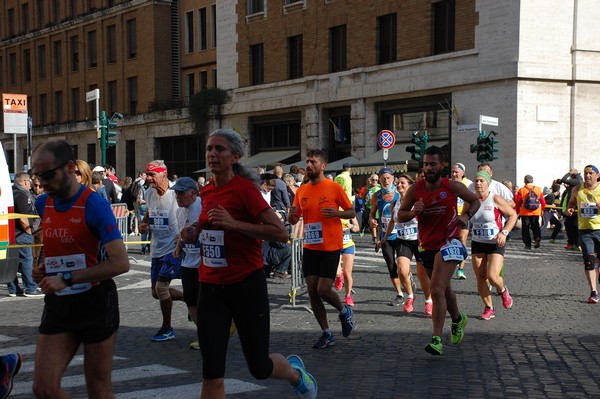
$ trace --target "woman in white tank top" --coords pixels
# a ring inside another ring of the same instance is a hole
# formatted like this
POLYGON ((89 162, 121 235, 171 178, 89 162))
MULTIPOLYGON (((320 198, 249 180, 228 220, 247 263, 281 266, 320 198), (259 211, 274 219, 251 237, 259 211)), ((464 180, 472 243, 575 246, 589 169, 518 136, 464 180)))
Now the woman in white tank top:
POLYGON ((491 177, 487 171, 482 170, 477 172, 474 182, 475 193, 481 202, 479 209, 473 216, 470 221, 472 237, 471 243, 472 263, 477 282, 477 288, 485 307, 481 318, 488 321, 495 316, 491 293, 487 283, 494 287, 502 299, 503 306, 508 309, 512 307, 513 301, 501 275, 504 259, 504 248, 507 236, 514 226, 518 217, 514 209, 500 196, 490 192, 489 187, 491 177), (503 226, 503 216, 509 219, 503 226))

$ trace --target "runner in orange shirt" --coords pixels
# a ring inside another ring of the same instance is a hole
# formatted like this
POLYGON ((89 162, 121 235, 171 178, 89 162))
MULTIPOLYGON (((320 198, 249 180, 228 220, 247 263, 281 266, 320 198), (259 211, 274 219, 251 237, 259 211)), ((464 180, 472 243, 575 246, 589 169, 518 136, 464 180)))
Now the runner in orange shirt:
POLYGON ((343 245, 343 232, 340 228, 341 219, 351 219, 355 217, 355 211, 348 197, 340 185, 325 178, 324 173, 328 158, 323 150, 308 150, 307 155, 307 175, 309 182, 299 187, 288 215, 288 220, 293 224, 297 223, 300 217, 303 217, 304 229, 303 270, 312 309, 316 319, 322 330, 322 335, 312 347, 319 349, 334 346, 334 337, 329 327, 323 300, 338 310, 341 323, 343 336, 348 337, 355 327, 350 306, 342 303, 337 293, 332 290, 343 245))

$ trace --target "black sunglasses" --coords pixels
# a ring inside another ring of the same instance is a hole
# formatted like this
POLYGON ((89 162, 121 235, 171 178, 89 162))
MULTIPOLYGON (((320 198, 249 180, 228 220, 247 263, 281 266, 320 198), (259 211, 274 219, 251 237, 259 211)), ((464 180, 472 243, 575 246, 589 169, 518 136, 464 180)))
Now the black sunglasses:
POLYGON ((58 169, 62 168, 67 164, 70 162, 68 161, 65 162, 51 169, 44 172, 36 173, 37 176, 47 181, 48 181, 54 178, 56 174, 58 169))

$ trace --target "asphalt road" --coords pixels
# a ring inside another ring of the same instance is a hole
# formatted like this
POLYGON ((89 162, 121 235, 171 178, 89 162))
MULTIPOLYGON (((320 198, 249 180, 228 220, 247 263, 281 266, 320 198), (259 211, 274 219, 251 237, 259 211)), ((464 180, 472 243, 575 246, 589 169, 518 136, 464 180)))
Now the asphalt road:
MULTIPOLYGON (((300 355, 310 371, 319 381, 319 398, 600 398, 600 383, 597 379, 600 355, 600 306, 586 303, 589 293, 585 281, 580 253, 567 251, 560 245, 543 241, 540 249, 524 250, 517 232, 508 244, 506 259, 506 282, 514 299, 514 309, 504 310, 499 297, 494 297, 497 318, 487 321, 478 318, 484 307, 476 291, 474 276, 468 260, 466 268, 467 280, 452 280, 460 308, 470 317, 461 346, 451 346, 449 338, 449 318, 444 329, 444 357, 433 357, 422 349, 431 339, 431 320, 423 315, 423 297, 419 290, 413 313, 407 314, 397 307, 387 306, 393 293, 382 255, 374 252, 367 237, 357 238, 358 251, 354 271, 357 330, 349 337, 343 339, 336 312, 328 306, 328 316, 337 341, 334 347, 316 351, 311 346, 321 333, 313 315, 300 306, 289 309, 290 280, 271 280, 269 284, 271 308, 271 350, 286 355, 293 353, 300 355)), ((198 398, 201 381, 201 365, 199 352, 188 349, 188 343, 196 339, 194 325, 188 322, 184 303, 175 303, 173 321, 177 339, 155 344, 149 340, 161 324, 159 305, 150 295, 149 282, 150 261, 148 256, 141 256, 136 246, 130 246, 131 272, 116 279, 120 291, 121 322, 115 354, 113 378, 116 398, 198 398)), ((10 298, 3 287, 0 291, 0 353, 21 352, 24 356, 23 368, 15 380, 13 398, 30 398, 33 373, 36 335, 42 308, 42 298, 10 298)), ((272 380, 256 381, 247 369, 238 338, 231 338, 227 362, 226 389, 229 398, 281 398, 295 396, 286 382, 272 380)), ((86 398, 81 351, 66 370, 63 385, 74 398, 86 398)), ((304 290, 299 290, 297 305, 309 304, 304 290)))

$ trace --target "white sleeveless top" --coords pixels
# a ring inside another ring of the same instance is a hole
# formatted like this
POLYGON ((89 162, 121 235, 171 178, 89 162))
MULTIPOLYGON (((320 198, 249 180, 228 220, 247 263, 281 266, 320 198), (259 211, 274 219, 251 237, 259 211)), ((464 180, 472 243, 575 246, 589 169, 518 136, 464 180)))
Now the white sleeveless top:
POLYGON ((496 237, 503 227, 502 216, 494 202, 494 198, 496 194, 490 192, 486 200, 482 201, 478 211, 473 216, 470 221, 471 225, 472 241, 491 244, 495 242, 496 237))
POLYGON ((406 222, 400 223, 398 220, 397 215, 401 205, 401 200, 397 200, 394 208, 393 213, 396 229, 397 239, 408 241, 413 241, 418 239, 418 223, 416 217, 406 222))

